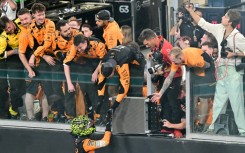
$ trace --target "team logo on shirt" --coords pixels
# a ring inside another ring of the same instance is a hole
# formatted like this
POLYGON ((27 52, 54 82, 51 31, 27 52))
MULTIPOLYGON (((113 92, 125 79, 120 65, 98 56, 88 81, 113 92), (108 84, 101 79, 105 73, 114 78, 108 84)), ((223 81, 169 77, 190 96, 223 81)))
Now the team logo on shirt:
POLYGON ((87 146, 91 146, 100 147, 106 146, 106 142, 101 140, 97 141, 91 140, 89 140, 87 144, 87 146))

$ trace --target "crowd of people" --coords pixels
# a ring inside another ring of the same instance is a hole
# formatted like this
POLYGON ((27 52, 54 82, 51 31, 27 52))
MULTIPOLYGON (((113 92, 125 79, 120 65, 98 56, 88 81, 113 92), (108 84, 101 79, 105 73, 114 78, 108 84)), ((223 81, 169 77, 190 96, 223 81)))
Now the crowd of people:
POLYGON ((27 120, 36 120, 68 123, 77 115, 75 101, 82 97, 86 103, 87 113, 90 118, 97 120, 103 120, 100 116, 100 109, 105 100, 105 88, 106 78, 113 77, 114 71, 120 76, 119 86, 113 87, 112 90, 119 89, 116 93, 118 101, 113 104, 113 108, 116 108, 128 92, 130 83, 129 65, 134 65, 143 72, 145 63, 144 57, 137 43, 130 41, 129 36, 123 36, 122 30, 117 23, 111 16, 110 12, 106 10, 99 11, 96 15, 96 23, 98 27, 103 29, 103 41, 93 36, 93 28, 87 23, 81 25, 80 21, 73 17, 68 20, 61 20, 55 23, 49 19, 45 18, 46 7, 40 3, 36 3, 31 6, 31 11, 25 8, 20 9, 17 14, 18 18, 11 20, 4 13, 0 20, 0 26, 3 31, 1 35, 1 46, 2 54, 1 58, 2 66, 1 96, 2 100, 1 107, 1 118, 5 118, 27 120), (40 110, 40 108, 36 108, 35 100, 39 99, 41 110, 41 117, 36 117, 36 110, 40 110), (92 80, 87 80, 81 75, 90 75, 92 80), (76 94, 77 89, 82 91, 83 94, 78 96, 76 94), (97 105, 95 111, 93 105, 97 105), (98 90, 98 95, 95 91, 98 90), (51 116, 52 120, 48 117, 51 116), (11 101, 5 104, 9 100, 11 101))
MULTIPOLYGON (((201 49, 195 48, 188 48, 182 39, 178 43, 181 48, 172 48, 168 55, 169 58, 172 63, 169 75, 166 78, 161 89, 158 93, 154 93, 151 99, 152 101, 161 100, 165 96, 169 89, 173 89, 174 87, 170 88, 172 83, 175 82, 175 78, 178 73, 176 66, 184 65, 189 71, 193 72, 191 78, 193 93, 193 95, 200 99, 201 106, 199 111, 200 115, 199 122, 195 126, 196 130, 200 132, 204 132, 204 125, 207 118, 208 103, 210 96, 214 96, 213 102, 212 121, 205 133, 211 134, 215 134, 219 131, 215 128, 215 124, 221 114, 225 114, 228 102, 229 102, 233 111, 235 122, 238 128, 238 133, 240 136, 244 136, 245 123, 244 116, 244 106, 243 83, 243 72, 244 67, 242 67, 241 60, 244 55, 243 47, 244 37, 235 27, 240 23, 241 17, 240 13, 236 10, 232 9, 228 10, 221 20, 221 24, 212 24, 208 22, 197 13, 192 5, 188 3, 184 3, 184 8, 189 14, 193 22, 201 28, 206 31, 200 42, 201 46, 201 49), (201 88, 200 84, 206 84, 206 90, 201 88), (205 94, 205 90, 210 92, 205 94)), ((198 37, 192 36, 192 32, 189 40, 194 40, 198 37)), ((181 33, 180 29, 176 28, 178 30, 177 37, 182 38, 179 34, 181 33)), ((147 41, 143 42, 148 45, 147 41)))
POLYGON ((186 124, 185 115, 185 71, 191 71, 191 86, 194 95, 192 102, 195 107, 200 104, 200 108, 193 111, 195 115, 193 129, 197 132, 215 133, 214 125, 220 115, 226 111, 228 100, 231 105, 240 136, 245 136, 244 97, 243 92, 243 68, 239 65, 244 54, 244 37, 236 28, 240 21, 241 17, 238 11, 231 9, 222 17, 221 24, 210 24, 203 18, 200 10, 195 10, 192 4, 184 4, 184 8, 189 14, 191 19, 186 19, 182 11, 178 11, 179 21, 171 30, 170 35, 176 36, 177 44, 171 44, 167 39, 148 28, 140 33, 138 41, 151 50, 145 57, 140 51, 140 47, 132 38, 132 30, 130 26, 126 25, 119 26, 117 22, 111 17, 111 13, 107 10, 102 10, 95 14, 97 28, 103 28, 103 41, 93 36, 93 28, 90 24, 82 22, 73 17, 67 20, 61 20, 56 23, 45 17, 46 7, 40 3, 34 3, 30 10, 21 7, 16 14, 17 6, 13 0, 1 0, 1 6, 2 14, 0 20, 0 28, 2 32, 0 38, 0 67, 1 71, 0 84, 0 117, 6 119, 17 119, 35 121, 70 123, 77 117, 76 101, 82 98, 86 104, 86 115, 98 125, 104 121, 101 112, 108 97, 116 96, 115 100, 110 101, 107 113, 113 115, 125 96, 127 96, 130 88, 132 67, 137 68, 140 72, 146 71, 145 66, 146 60, 152 60, 154 65, 149 72, 153 75, 152 81, 156 86, 155 93, 150 97, 150 101, 158 103, 161 107, 159 119, 161 123, 161 133, 173 134, 177 138, 184 137, 186 124), (213 101, 212 121, 207 129, 204 128, 208 118, 210 101, 213 101), (106 85, 107 80, 115 75, 119 75, 118 86, 106 85), (35 109, 35 102, 38 98, 38 108, 35 109), (84 74, 89 76, 90 80, 84 79, 84 74), (40 118, 36 117, 37 112, 41 112, 40 118), (77 90, 82 91, 80 95, 76 94, 77 90), (204 91, 200 84, 204 84, 204 91))

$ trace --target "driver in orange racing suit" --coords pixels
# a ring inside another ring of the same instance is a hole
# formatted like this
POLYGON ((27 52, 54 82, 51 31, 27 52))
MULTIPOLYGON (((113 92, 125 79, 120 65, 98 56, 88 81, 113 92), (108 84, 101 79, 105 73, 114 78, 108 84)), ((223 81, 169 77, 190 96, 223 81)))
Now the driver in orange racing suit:
POLYGON ((139 51, 139 47, 137 43, 132 42, 126 46, 122 46, 122 45, 112 48, 105 56, 100 64, 97 68, 94 73, 95 73, 99 76, 97 76, 98 80, 98 88, 99 102, 96 109, 96 114, 100 114, 101 107, 103 103, 104 99, 104 96, 106 79, 113 76, 115 71, 118 73, 120 82, 119 87, 119 92, 114 103, 111 108, 110 111, 115 111, 115 110, 126 95, 129 89, 130 85, 130 64, 137 64, 140 69, 144 69, 145 63, 145 59, 143 54, 139 51))
POLYGON ((75 139, 75 153, 94 153, 97 149, 108 146, 110 142, 111 134, 111 115, 113 114, 107 113, 106 120, 106 127, 104 135, 102 139, 98 140, 91 139, 91 137, 95 130, 94 122, 91 119, 84 115, 80 115, 80 116, 74 118, 71 122, 71 133, 75 139))

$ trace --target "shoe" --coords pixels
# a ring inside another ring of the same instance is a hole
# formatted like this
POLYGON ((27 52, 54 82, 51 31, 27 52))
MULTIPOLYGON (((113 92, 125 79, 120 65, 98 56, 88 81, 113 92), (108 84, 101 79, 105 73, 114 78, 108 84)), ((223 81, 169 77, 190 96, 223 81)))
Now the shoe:
POLYGON ((60 114, 59 117, 59 122, 61 123, 65 123, 67 118, 66 117, 64 114, 60 114))
POLYGON ((19 119, 18 114, 16 115, 11 115, 11 120, 18 120, 19 119))
POLYGON ((54 114, 53 117, 53 122, 60 123, 65 123, 66 121, 66 116, 63 114, 54 114))
POLYGON ((28 120, 30 121, 36 121, 38 120, 34 117, 33 117, 28 120))
POLYGON ((20 114, 20 120, 27 121, 28 119, 27 115, 25 114, 20 114))
POLYGON ((41 122, 49 122, 48 118, 46 117, 45 117, 41 119, 41 122))
POLYGON ((176 128, 173 133, 175 138, 183 138, 184 137, 181 131, 180 130, 176 130, 176 128))
POLYGON ((99 117, 102 115, 94 113, 94 120, 95 122, 97 118, 101 118, 99 117))
MULTIPOLYGON (((66 121, 63 123, 70 124, 73 119, 75 116, 73 116, 69 115, 65 113, 60 116, 62 116, 62 120, 64 120, 66 121)), ((63 122, 64 121, 62 121, 62 122, 63 122)))
POLYGON ((13 109, 11 105, 9 108, 9 112, 11 115, 12 116, 17 116, 18 114, 18 112, 14 110, 13 109))
POLYGON ((58 123, 59 121, 59 114, 54 114, 53 117, 53 122, 54 122, 58 123))
POLYGON ((12 106, 9 107, 10 119, 16 120, 20 118, 17 117, 19 116, 18 112, 14 111, 12 108, 12 106))
POLYGON ((238 134, 240 135, 238 136, 245 137, 245 132, 242 132, 238 134))

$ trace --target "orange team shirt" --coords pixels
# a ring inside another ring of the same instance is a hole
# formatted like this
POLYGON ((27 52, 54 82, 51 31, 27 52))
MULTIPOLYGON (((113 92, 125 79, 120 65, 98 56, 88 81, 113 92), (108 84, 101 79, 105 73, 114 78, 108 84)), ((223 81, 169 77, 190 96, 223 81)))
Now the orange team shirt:
MULTIPOLYGON (((34 55, 37 57, 38 56, 42 57, 47 49, 51 47, 52 43, 52 37, 55 32, 55 26, 54 22, 48 19, 45 19, 45 22, 41 29, 38 28, 35 23, 35 20, 33 20, 30 26, 30 30, 31 34, 33 37, 37 42, 39 46, 36 49, 35 47, 32 49, 36 50, 34 51, 34 55)), ((35 42, 33 39, 31 40, 35 42)), ((34 46, 36 45, 35 43, 34 46)))
POLYGON ((105 29, 104 27, 103 37, 105 41, 106 47, 108 50, 112 49, 112 48, 122 44, 123 35, 119 26, 116 21, 112 21, 114 22, 109 22, 108 26, 105 29))
POLYGON ((24 26, 21 30, 21 32, 19 36, 19 43, 18 52, 24 54, 26 53, 26 50, 29 44, 30 48, 32 48, 34 45, 34 41, 29 41, 33 39, 31 33, 30 33, 28 28, 24 28, 24 26))
MULTIPOLYGON (((21 54, 26 54, 27 49, 28 45, 29 45, 29 46, 32 50, 34 46, 34 42, 33 37, 31 34, 29 26, 28 28, 23 27, 21 30, 21 32, 19 36, 19 43, 18 52, 21 54)), ((35 64, 37 67, 40 62, 40 57, 35 57, 35 64)), ((28 58, 27 60, 29 60, 28 58)))
MULTIPOLYGON (((204 58, 201 55, 203 54, 203 50, 198 48, 193 48, 189 47, 191 48, 187 48, 183 50, 182 51, 184 55, 184 61, 183 65, 185 65, 190 68, 194 68, 194 73, 199 76, 205 76, 205 72, 203 68, 203 67, 205 64, 204 58)), ((173 71, 176 71, 180 66, 173 63, 171 67, 172 72, 173 71)))
POLYGON ((71 62, 73 59, 74 61, 74 62, 78 63, 80 62, 76 62, 78 58, 79 59, 81 57, 89 58, 94 59, 96 58, 101 59, 105 56, 106 53, 105 44, 102 43, 102 42, 94 40, 90 40, 89 42, 90 46, 90 48, 88 52, 89 53, 83 53, 85 52, 79 53, 77 53, 75 45, 72 45, 70 50, 67 54, 65 60, 62 62, 65 64, 71 62))
POLYGON ((85 139, 83 142, 83 147, 85 151, 86 152, 90 153, 94 153, 94 150, 104 147, 109 145, 111 136, 111 132, 110 131, 106 131, 103 138, 101 140, 97 140, 85 139))
POLYGON ((53 41, 52 46, 52 50, 56 50, 54 52, 55 56, 57 52, 65 52, 65 53, 69 51, 70 50, 72 45, 73 45, 74 37, 75 35, 80 34, 82 33, 78 31, 79 30, 73 29, 71 31, 71 39, 68 41, 63 38, 58 30, 55 31, 55 34, 52 41, 53 41))

